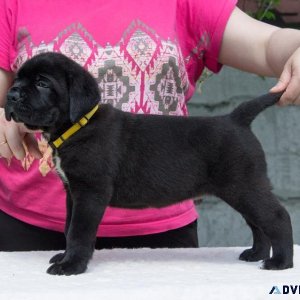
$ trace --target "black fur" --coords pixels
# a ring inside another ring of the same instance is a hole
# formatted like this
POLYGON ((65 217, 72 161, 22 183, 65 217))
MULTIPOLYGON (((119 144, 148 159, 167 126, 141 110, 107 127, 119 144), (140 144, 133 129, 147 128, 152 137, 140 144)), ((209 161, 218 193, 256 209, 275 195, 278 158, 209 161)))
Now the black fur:
MULTIPOLYGON (((268 94, 261 97, 242 104, 229 115, 213 117, 178 117, 147 115, 136 115, 120 111, 109 105, 102 104, 90 123, 65 142, 58 150, 54 150, 54 156, 60 158, 67 195, 67 216, 66 235, 67 245, 65 253, 57 255, 51 259, 52 266, 47 270, 51 274, 76 274, 84 272, 93 252, 97 228, 105 210, 108 205, 127 208, 162 207, 193 197, 205 194, 217 195, 241 214, 252 229, 254 242, 252 248, 243 252, 239 258, 246 261, 264 260, 264 269, 285 269, 293 266, 293 244, 291 223, 289 215, 272 193, 270 183, 267 177, 265 156, 260 144, 248 126, 258 113, 279 100, 281 94, 268 94), (270 259, 270 246, 274 252, 270 259)), ((24 123, 30 128, 44 130, 46 136, 53 141, 96 104, 99 99, 98 87, 91 75, 78 65, 61 54, 48 53, 39 55, 25 63, 19 72, 16 81, 7 96, 6 117, 24 123)))

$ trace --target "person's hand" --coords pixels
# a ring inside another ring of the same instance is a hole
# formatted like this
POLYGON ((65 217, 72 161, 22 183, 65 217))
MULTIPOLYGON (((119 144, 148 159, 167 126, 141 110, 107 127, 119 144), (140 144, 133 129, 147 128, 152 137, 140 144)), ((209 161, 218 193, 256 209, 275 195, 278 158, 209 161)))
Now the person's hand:
POLYGON ((24 159, 26 154, 25 147, 27 150, 34 158, 40 159, 42 156, 39 150, 37 142, 32 131, 28 130, 24 125, 16 123, 13 121, 8 122, 5 117, 4 110, 3 108, 0 108, 0 157, 7 158, 5 159, 10 160, 13 156, 20 160, 24 159))
POLYGON ((282 96, 278 104, 283 106, 292 104, 296 105, 300 105, 300 48, 298 48, 288 60, 285 65, 282 73, 277 83, 270 91, 275 93, 285 91, 282 96))

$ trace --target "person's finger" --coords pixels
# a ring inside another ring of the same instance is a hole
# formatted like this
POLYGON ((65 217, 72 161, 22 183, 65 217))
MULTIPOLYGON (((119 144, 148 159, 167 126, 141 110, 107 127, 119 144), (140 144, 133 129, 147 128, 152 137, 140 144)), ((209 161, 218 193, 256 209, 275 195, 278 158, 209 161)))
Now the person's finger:
POLYGON ((283 94, 280 100, 281 104, 285 105, 294 104, 300 104, 300 83, 299 85, 300 80, 300 76, 299 76, 296 74, 294 74, 291 79, 286 90, 283 94))
POLYGON ((37 159, 41 159, 42 158, 42 154, 39 149, 38 144, 38 143, 35 138, 33 134, 27 133, 24 137, 24 141, 27 147, 28 152, 35 158, 37 159))
POLYGON ((9 126, 7 129, 6 134, 6 138, 10 149, 13 154, 17 159, 21 160, 25 158, 25 151, 24 147, 22 143, 22 138, 20 137, 20 133, 18 127, 16 126, 9 126))
POLYGON ((9 147, 8 143, 5 136, 1 134, 0 139, 0 156, 4 158, 8 159, 12 158, 13 154, 10 148, 9 147))
MULTIPOLYGON (((281 92, 285 90, 288 86, 292 77, 292 72, 290 64, 287 64, 284 68, 284 69, 276 85, 270 89, 270 92, 273 93, 281 92)), ((281 102, 282 96, 279 102, 280 105, 283 105, 284 103, 282 100, 281 102)))
POLYGON ((282 79, 279 79, 275 86, 270 89, 271 94, 272 93, 276 93, 281 92, 285 90, 288 84, 282 81, 280 80, 282 79))

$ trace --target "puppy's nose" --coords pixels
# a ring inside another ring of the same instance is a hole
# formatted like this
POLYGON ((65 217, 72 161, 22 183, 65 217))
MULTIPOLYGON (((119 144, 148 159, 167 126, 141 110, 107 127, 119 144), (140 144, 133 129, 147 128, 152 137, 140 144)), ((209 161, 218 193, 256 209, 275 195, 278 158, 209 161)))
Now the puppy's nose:
POLYGON ((7 100, 13 102, 17 102, 23 99, 22 98, 22 97, 20 89, 16 87, 14 87, 10 89, 7 95, 7 100))

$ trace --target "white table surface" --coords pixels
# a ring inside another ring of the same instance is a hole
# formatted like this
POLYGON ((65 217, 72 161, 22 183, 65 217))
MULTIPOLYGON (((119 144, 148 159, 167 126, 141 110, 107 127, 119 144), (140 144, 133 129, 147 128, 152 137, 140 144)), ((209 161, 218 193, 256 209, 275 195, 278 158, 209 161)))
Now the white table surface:
POLYGON ((300 285, 300 246, 295 246, 294 268, 282 271, 268 271, 260 269, 261 262, 247 263, 238 260, 238 256, 244 248, 211 248, 189 249, 137 249, 133 250, 121 249, 95 251, 93 258, 86 273, 75 276, 53 276, 46 274, 49 259, 57 252, 48 251, 28 252, 0 252, 0 264, 1 268, 0 283, 0 300, 37 299, 42 300, 79 299, 84 300, 95 299, 108 300, 112 299, 121 300, 141 300, 148 299, 155 300, 164 299, 181 300, 203 299, 207 300, 212 299, 238 300, 247 299, 255 300, 260 299, 300 299, 300 286, 295 296, 291 293, 278 295, 269 293, 275 284, 282 294, 284 290, 283 285, 291 286, 300 285))

